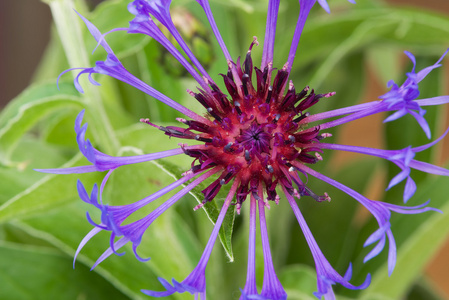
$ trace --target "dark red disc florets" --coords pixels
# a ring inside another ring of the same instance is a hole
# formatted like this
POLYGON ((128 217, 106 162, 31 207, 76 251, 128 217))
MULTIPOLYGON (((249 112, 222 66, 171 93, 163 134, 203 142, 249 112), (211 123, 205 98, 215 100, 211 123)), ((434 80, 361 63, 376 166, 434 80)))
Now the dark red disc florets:
POLYGON ((322 137, 318 126, 307 128, 307 115, 306 110, 318 102, 320 98, 332 96, 334 94, 317 94, 307 86, 297 94, 291 81, 287 88, 288 73, 284 68, 278 71, 271 86, 271 66, 266 67, 263 71, 253 66, 250 48, 241 67, 239 58, 236 64, 230 62, 227 74, 222 76, 229 96, 225 95, 214 82, 209 82, 210 91, 201 90, 197 93, 188 92, 203 105, 207 111, 212 125, 191 120, 177 119, 189 128, 171 126, 159 128, 170 136, 187 139, 193 139, 204 142, 205 147, 184 149, 184 153, 196 159, 192 165, 192 171, 197 172, 214 167, 221 167, 223 170, 219 178, 203 191, 205 197, 203 203, 212 200, 223 186, 234 178, 238 178, 241 182, 236 195, 238 207, 251 192, 257 198, 258 185, 264 185, 268 200, 278 200, 276 186, 280 183, 291 193, 311 196, 318 200, 323 200, 303 185, 298 176, 291 176, 298 162, 310 164, 316 163, 322 157, 317 153, 322 151, 314 146, 322 137), (252 76, 254 72, 256 76, 256 87, 253 86, 252 76), (299 190, 293 188, 294 183, 299 190))

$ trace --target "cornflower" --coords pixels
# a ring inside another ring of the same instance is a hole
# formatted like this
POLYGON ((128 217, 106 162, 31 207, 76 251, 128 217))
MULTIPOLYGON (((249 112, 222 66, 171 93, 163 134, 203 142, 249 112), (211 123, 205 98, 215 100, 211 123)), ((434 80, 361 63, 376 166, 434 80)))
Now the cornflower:
MULTIPOLYGON (((198 209, 213 200, 221 189, 229 190, 203 254, 194 270, 182 281, 158 279, 166 291, 142 290, 149 296, 162 297, 177 293, 190 292, 197 299, 206 299, 206 267, 225 215, 232 204, 239 215, 245 201, 249 198, 249 236, 247 280, 239 299, 286 299, 287 295, 275 273, 269 244, 265 214, 270 202, 288 201, 308 244, 315 262, 317 277, 317 291, 313 294, 319 299, 335 299, 332 285, 339 284, 349 289, 365 289, 370 283, 370 273, 361 285, 350 284, 352 272, 351 263, 343 277, 334 269, 322 253, 296 202, 302 197, 309 197, 319 202, 332 200, 328 194, 319 195, 310 189, 303 178, 314 177, 336 187, 366 207, 377 221, 379 228, 367 238, 364 246, 375 245, 365 257, 365 262, 376 256, 383 250, 388 238, 388 272, 392 273, 396 260, 396 245, 390 226, 391 213, 416 214, 436 209, 427 206, 429 201, 417 206, 400 206, 369 199, 356 191, 314 170, 312 166, 322 160, 323 150, 336 150, 360 153, 389 160, 400 168, 401 172, 390 181, 388 189, 405 179, 404 204, 416 192, 416 186, 410 174, 412 168, 428 173, 449 176, 449 170, 414 159, 415 154, 432 146, 443 138, 449 129, 441 137, 426 145, 396 150, 386 150, 322 142, 332 136, 324 130, 379 113, 392 112, 385 122, 393 121, 407 114, 413 115, 429 139, 431 135, 423 107, 448 103, 449 95, 417 100, 419 93, 418 85, 432 69, 439 67, 441 61, 448 51, 433 65, 416 72, 414 55, 406 51, 414 66, 401 87, 393 82, 387 83, 391 90, 374 101, 310 115, 308 110, 322 100, 333 96, 335 92, 317 93, 307 86, 297 92, 289 76, 303 28, 315 0, 299 0, 300 10, 289 54, 284 66, 276 72, 273 66, 274 46, 279 0, 269 0, 261 66, 254 66, 251 55, 252 49, 259 42, 254 38, 242 63, 232 58, 219 32, 207 0, 196 0, 205 13, 218 43, 228 63, 226 74, 221 74, 226 90, 222 91, 200 63, 176 29, 170 15, 171 0, 135 0, 128 5, 128 9, 134 16, 128 27, 114 30, 124 30, 132 34, 148 35, 166 48, 199 84, 198 91, 188 90, 189 94, 206 109, 202 115, 195 112, 162 94, 127 71, 97 28, 84 17, 80 16, 97 42, 107 53, 106 61, 97 61, 94 67, 82 68, 74 82, 77 89, 83 92, 78 80, 81 75, 87 74, 92 84, 99 85, 91 76, 97 73, 107 75, 122 81, 142 91, 183 114, 186 118, 178 118, 179 126, 160 126, 145 118, 140 121, 157 128, 169 137, 200 142, 193 145, 182 143, 179 148, 137 156, 116 157, 100 152, 85 138, 87 124, 82 125, 84 110, 76 117, 75 128, 79 149, 91 164, 78 167, 38 170, 46 173, 64 174, 108 171, 99 188, 96 183, 89 195, 80 180, 77 185, 80 198, 101 211, 101 221, 97 224, 87 215, 89 221, 94 227, 80 243, 74 258, 93 236, 103 231, 110 232, 110 246, 95 263, 93 268, 130 241, 137 260, 145 261, 149 258, 140 257, 137 250, 143 235, 152 222, 194 188, 207 179, 216 179, 202 191, 204 198, 193 210, 198 209), (103 191, 112 172, 121 166, 150 161, 176 155, 187 155, 193 159, 192 165, 178 180, 147 197, 129 205, 113 206, 102 203, 103 191), (255 258, 257 213, 263 250, 264 266, 263 284, 260 293, 256 285, 255 258), (180 190, 148 215, 134 222, 122 224, 136 211, 181 186, 180 190), (160 30, 155 20, 165 27, 180 46, 182 54, 160 30)), ((329 13, 329 6, 325 0, 317 0, 319 4, 329 13)))

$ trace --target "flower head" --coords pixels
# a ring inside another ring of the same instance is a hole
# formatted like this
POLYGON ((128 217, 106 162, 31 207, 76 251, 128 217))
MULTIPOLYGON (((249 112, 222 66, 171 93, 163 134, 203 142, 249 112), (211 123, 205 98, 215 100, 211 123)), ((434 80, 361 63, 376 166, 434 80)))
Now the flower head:
MULTIPOLYGON (((396 111, 385 121, 392 121, 407 113, 413 115, 430 138, 430 133, 421 106, 449 103, 447 96, 415 101, 419 94, 418 83, 434 68, 438 67, 442 58, 434 65, 416 73, 414 67, 402 87, 390 82, 391 91, 380 97, 382 100, 311 115, 309 109, 335 94, 334 92, 319 93, 307 86, 297 90, 289 77, 300 37, 309 13, 316 0, 299 0, 301 8, 290 52, 285 65, 276 71, 273 67, 273 52, 279 0, 269 0, 266 31, 261 66, 255 66, 251 54, 258 41, 254 37, 244 58, 233 60, 229 53, 217 27, 207 0, 196 0, 204 11, 228 64, 225 74, 221 74, 225 90, 221 90, 202 66, 173 24, 170 14, 170 0, 135 0, 128 5, 128 9, 134 16, 128 28, 121 28, 129 33, 149 35, 167 49, 199 84, 198 90, 188 90, 189 94, 204 107, 204 115, 196 113, 156 90, 127 71, 97 28, 85 18, 80 16, 97 42, 107 53, 106 60, 97 62, 94 67, 83 68, 75 78, 75 85, 79 91, 83 91, 78 81, 81 74, 87 74, 92 83, 98 85, 91 76, 97 73, 108 75, 135 87, 183 114, 186 118, 178 118, 179 126, 160 126, 143 117, 141 121, 156 128, 169 137, 184 140, 179 148, 140 156, 116 157, 105 154, 94 148, 89 140, 85 139, 87 124, 81 125, 84 111, 79 114, 75 122, 75 129, 80 150, 92 165, 63 169, 49 169, 40 171, 60 174, 108 171, 100 187, 94 186, 89 196, 82 183, 78 181, 78 192, 82 200, 100 210, 102 220, 97 224, 87 215, 94 228, 80 243, 76 255, 91 237, 103 231, 110 232, 110 246, 96 262, 94 267, 127 243, 131 241, 136 258, 145 261, 136 253, 142 237, 152 222, 194 188, 209 178, 215 179, 202 191, 204 200, 193 209, 198 209, 214 199, 221 189, 229 189, 209 240, 196 268, 182 281, 159 279, 165 291, 142 290, 146 294, 157 298, 177 293, 188 292, 204 300, 206 296, 206 267, 225 215, 232 203, 240 214, 243 203, 249 199, 250 220, 247 281, 242 291, 241 299, 286 299, 287 295, 274 270, 268 238, 265 215, 270 202, 288 201, 310 247, 317 271, 317 298, 334 299, 332 285, 339 284, 350 289, 364 289, 370 284, 370 274, 360 286, 351 284, 352 264, 343 277, 333 268, 318 246, 295 200, 307 196, 319 202, 331 200, 328 194, 318 195, 307 186, 303 176, 317 178, 343 191, 366 207, 377 220, 379 227, 366 241, 365 246, 378 242, 364 260, 369 260, 382 251, 388 237, 389 243, 389 273, 393 270, 396 258, 396 247, 390 225, 391 211, 404 214, 419 213, 434 209, 426 207, 427 203, 414 207, 403 207, 371 200, 346 186, 314 170, 313 165, 323 160, 321 153, 326 150, 336 150, 357 152, 386 159, 399 166, 402 170, 389 184, 388 189, 407 178, 404 194, 405 202, 412 196, 416 188, 410 176, 410 167, 426 172, 448 176, 448 171, 439 167, 414 160, 414 154, 432 146, 442 138, 424 146, 399 150, 385 150, 326 143, 322 141, 332 136, 322 130, 385 111, 396 111), (103 191, 112 172, 123 165, 138 163, 181 154, 191 158, 191 167, 178 180, 155 193, 135 203, 119 206, 103 205, 103 191), (255 243, 257 210, 258 210, 264 261, 263 285, 259 294, 255 278, 255 243), (181 190, 146 216, 131 223, 122 224, 136 211, 180 186, 181 190), (164 36, 154 20, 164 25, 180 46, 180 51, 164 36), (190 146, 186 144, 190 139, 198 142, 190 146), (327 118, 331 121, 317 123, 327 118)), ((325 0, 317 1, 329 13, 329 7, 325 0)), ((415 58, 407 52, 413 63, 415 58)))

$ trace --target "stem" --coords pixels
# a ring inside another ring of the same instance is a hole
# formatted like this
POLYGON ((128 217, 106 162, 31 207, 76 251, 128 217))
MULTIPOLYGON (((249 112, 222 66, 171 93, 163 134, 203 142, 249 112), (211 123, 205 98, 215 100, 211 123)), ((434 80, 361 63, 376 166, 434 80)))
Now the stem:
MULTIPOLYGON (((73 0, 46 0, 51 10, 58 34, 65 52, 70 68, 83 67, 88 67, 90 64, 82 35, 82 25, 74 10, 75 4, 73 0)), ((116 153, 120 146, 119 142, 112 127, 111 123, 105 111, 102 100, 101 93, 88 82, 87 78, 82 78, 81 81, 85 91, 84 99, 89 112, 92 117, 89 120, 95 140, 101 145, 105 152, 112 155, 116 153)), ((74 77, 77 75, 73 73, 74 77)))

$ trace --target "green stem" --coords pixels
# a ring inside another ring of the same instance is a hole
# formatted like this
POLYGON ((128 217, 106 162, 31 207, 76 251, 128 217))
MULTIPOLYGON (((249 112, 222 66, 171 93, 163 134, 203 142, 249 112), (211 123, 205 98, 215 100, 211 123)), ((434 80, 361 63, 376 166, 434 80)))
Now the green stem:
MULTIPOLYGON (((74 10, 75 4, 73 0, 45 0, 50 7, 55 24, 69 64, 70 68, 82 67, 86 67, 90 66, 88 56, 82 35, 82 23, 80 19, 76 14, 74 10)), ((113 155, 118 151, 120 144, 116 136, 109 119, 105 111, 101 95, 98 89, 90 84, 86 78, 80 77, 80 83, 83 87, 85 93, 84 98, 87 107, 87 111, 90 115, 89 122, 95 140, 99 143, 106 153, 113 155)), ((77 73, 73 73, 75 77, 77 73)))

